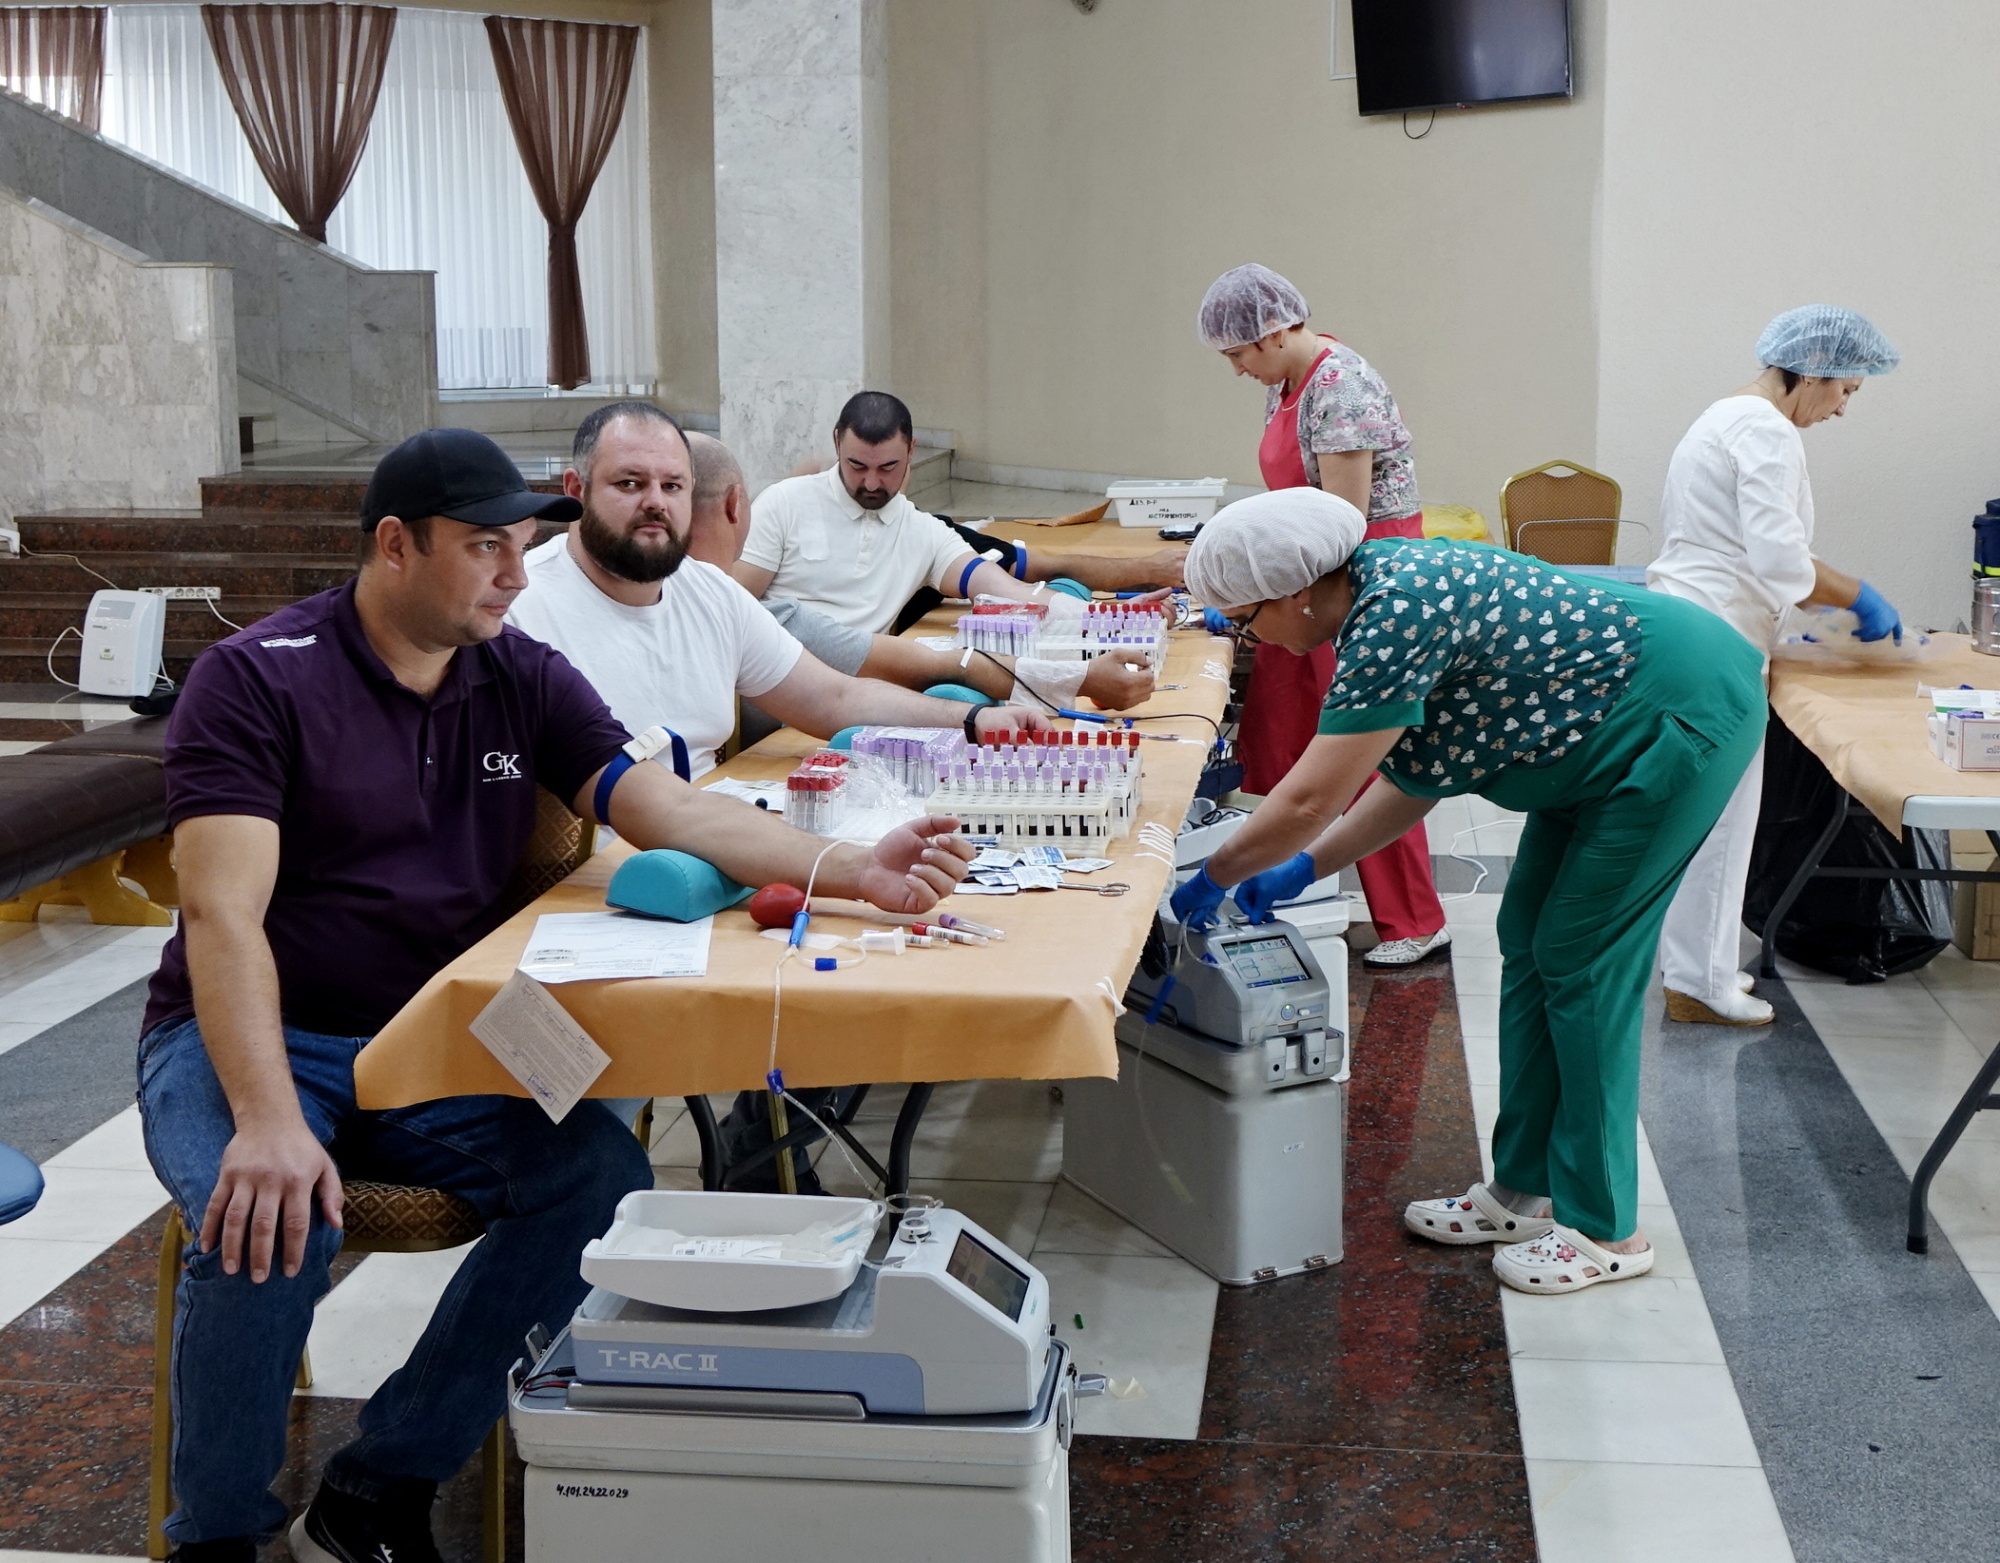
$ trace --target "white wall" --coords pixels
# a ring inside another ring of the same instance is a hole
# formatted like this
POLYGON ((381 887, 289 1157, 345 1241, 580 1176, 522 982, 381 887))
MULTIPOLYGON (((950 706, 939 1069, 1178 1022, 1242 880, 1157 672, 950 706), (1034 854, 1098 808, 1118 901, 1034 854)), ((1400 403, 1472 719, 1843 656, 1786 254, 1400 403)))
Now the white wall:
POLYGON ((1904 353, 1902 368, 1866 384, 1845 418, 1806 431, 1823 557, 1872 579, 1912 621, 1950 628, 1968 612, 1971 517, 2000 485, 2000 149, 1982 116, 2000 49, 2000 10, 1984 0, 1759 0, 1623 0, 1610 11, 1606 45, 1598 464, 1625 484, 1627 516, 1652 520, 1670 450, 1699 410, 1755 374, 1754 341, 1771 316, 1798 303, 1837 302, 1868 314, 1904 353))
POLYGON ((0 191, 0 473, 0 509, 19 514, 59 508, 105 507, 188 508, 199 506, 199 478, 236 468, 236 375, 230 271, 217 266, 157 264, 40 205, 0 191))
POLYGON ((1294 278, 1314 305, 1319 326, 1348 340, 1382 370, 1411 427, 1425 497, 1494 511, 1499 484, 1515 471, 1561 455, 1587 459, 1595 445, 1594 235, 1603 96, 1598 66, 1603 0, 1576 3, 1577 99, 1442 115, 1426 138, 1409 141, 1398 118, 1360 118, 1353 83, 1328 80, 1329 0, 1116 0, 1086 16, 1064 0, 890 0, 896 383, 922 425, 952 430, 962 454, 999 465, 1255 481, 1263 395, 1195 339, 1193 320, 1204 289, 1226 267, 1256 258, 1294 278))

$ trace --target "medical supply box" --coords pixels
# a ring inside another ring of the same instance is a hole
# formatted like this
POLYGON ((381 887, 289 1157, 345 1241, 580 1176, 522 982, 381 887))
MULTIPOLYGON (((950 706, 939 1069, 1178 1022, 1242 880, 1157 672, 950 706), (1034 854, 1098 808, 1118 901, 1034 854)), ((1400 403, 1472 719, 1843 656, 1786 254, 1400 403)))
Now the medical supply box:
POLYGON ((701 1192, 631 1194, 585 1261, 590 1275, 652 1298, 703 1299, 701 1308, 646 1301, 597 1285, 553 1342, 541 1341, 511 1376, 509 1419, 523 1461, 527 1563, 778 1563, 805 1554, 828 1563, 1068 1563, 1068 1452, 1080 1379, 1051 1327, 1047 1279, 963 1214, 938 1208, 905 1211, 878 1259, 860 1259, 853 1233, 873 1239, 882 1208, 871 1201, 701 1192))
POLYGON ((1947 765, 1961 771, 2000 771, 2000 691, 1932 690, 1934 708, 1928 720, 1930 742, 1934 754, 1947 765))
POLYGON ((1197 480, 1121 481, 1107 486, 1107 498, 1116 504, 1119 526, 1129 528, 1192 525, 1210 519, 1225 494, 1226 480, 1215 477, 1197 480))

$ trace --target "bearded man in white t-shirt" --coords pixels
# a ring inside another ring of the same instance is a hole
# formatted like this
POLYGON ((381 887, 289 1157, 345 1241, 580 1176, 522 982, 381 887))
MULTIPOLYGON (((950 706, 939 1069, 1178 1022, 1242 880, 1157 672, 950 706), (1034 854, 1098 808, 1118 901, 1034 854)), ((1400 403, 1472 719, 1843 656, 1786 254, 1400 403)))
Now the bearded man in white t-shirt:
MULTIPOLYGON (((688 556, 693 480, 687 442, 673 418, 648 402, 615 403, 588 415, 577 431, 564 490, 585 507, 567 534, 540 545, 525 557, 529 586, 515 601, 507 621, 561 651, 591 681, 619 721, 634 733, 664 725, 684 739, 693 778, 706 773, 735 729, 737 695, 753 699, 776 719, 820 738, 860 724, 959 727, 969 721, 966 705, 833 670, 809 652, 723 570, 688 556)), ((1000 705, 970 717, 977 731, 1047 727, 1046 717, 1024 708, 1000 705)))

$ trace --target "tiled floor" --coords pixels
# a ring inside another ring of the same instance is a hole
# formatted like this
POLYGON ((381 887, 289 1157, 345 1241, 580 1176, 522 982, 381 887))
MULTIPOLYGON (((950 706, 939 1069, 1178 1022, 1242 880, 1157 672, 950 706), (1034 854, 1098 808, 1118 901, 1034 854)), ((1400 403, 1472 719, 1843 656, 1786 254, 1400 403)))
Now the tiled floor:
MULTIPOLYGON (((1224 1289, 1060 1180, 1061 1106, 1045 1084, 998 1081, 940 1089, 916 1146, 917 1187, 967 1211, 1049 1273, 1057 1313, 1084 1369, 1111 1375, 1120 1394, 1084 1403, 1074 1464, 1079 1559, 1525 1558, 1557 1563, 1784 1560, 1794 1556, 1738 1385, 1649 1143, 1642 1143, 1642 1225, 1662 1256, 1651 1278, 1558 1301, 1495 1292, 1483 1251, 1435 1250, 1403 1239, 1394 1216, 1403 1198, 1461 1187, 1474 1175, 1498 1103, 1496 895, 1491 882, 1450 898, 1452 965, 1357 984, 1357 1081, 1349 1128, 1349 1257, 1331 1272, 1247 1290, 1224 1289)), ((0 1560, 137 1553, 130 1518, 143 1496, 143 1405, 150 1386, 150 1307, 159 1193, 128 1107, 85 1125, 45 1162, 50 1191, 39 1209, 0 1238, 0 1560), (56 1501, 46 1523, 16 1521, 81 1479, 89 1496, 79 1508, 56 1501), (24 1448, 37 1483, 21 1488, 24 1448)), ((1788 970, 1788 992, 1906 1173, 2000 1031, 2000 969, 1947 952, 1919 973, 1861 990, 1788 970)), ((307 1496, 312 1463, 344 1437, 355 1406, 403 1356, 459 1255, 350 1259, 314 1324, 315 1386, 299 1400, 286 1496, 307 1496)), ((99 929, 74 919, 0 929, 0 1055, 16 1053, 149 970, 165 931, 99 929)), ((1993 1307, 2000 1296, 2000 1113, 1979 1118, 1938 1179, 1932 1204, 1939 1234, 1993 1307)), ((1432 815, 1433 851, 1506 863, 1518 822, 1469 799, 1432 815)), ((693 1135, 672 1113, 660 1122, 653 1152, 663 1185, 693 1183, 693 1135)), ((878 1089, 857 1121, 864 1142, 884 1148, 898 1093, 878 1089)), ((471 1492, 463 1481, 449 1494, 441 1532, 472 1535, 471 1492)), ((820 1169, 833 1188, 851 1175, 829 1154, 820 1169)))

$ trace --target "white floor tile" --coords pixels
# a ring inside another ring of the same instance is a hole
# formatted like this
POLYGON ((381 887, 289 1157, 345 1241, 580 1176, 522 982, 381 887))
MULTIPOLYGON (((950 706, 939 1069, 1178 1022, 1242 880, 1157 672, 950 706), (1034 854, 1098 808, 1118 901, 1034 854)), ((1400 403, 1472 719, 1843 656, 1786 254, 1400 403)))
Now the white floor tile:
POLYGON ((11 1236, 18 1224, 0 1230, 0 1328, 40 1303, 48 1294, 100 1255, 105 1244, 88 1241, 32 1240, 11 1236))
POLYGON ((63 1149, 43 1164, 45 1170, 59 1168, 80 1168, 113 1171, 150 1173, 151 1167, 145 1148, 139 1106, 133 1105, 63 1149))
POLYGON ((1498 1085, 1475 1085, 1469 1087, 1474 1118, 1475 1133, 1482 1142, 1490 1142, 1499 1104, 1500 1089, 1498 1085))
POLYGON ((1051 1253, 1036 1260, 1050 1282, 1052 1311, 1059 1334, 1072 1345, 1080 1372, 1106 1374, 1117 1382, 1136 1378, 1144 1396, 1120 1399, 1108 1395, 1078 1402, 1077 1431, 1118 1436, 1192 1439, 1197 1434, 1218 1285, 1179 1258, 1051 1253))
POLYGON ((1541 1563, 1686 1563, 1693 1559, 1713 1559, 1720 1563, 1791 1563, 1793 1554, 1763 1472, 1739 1467, 1529 1459, 1526 1464, 1541 1563))
POLYGON ((44 1167, 45 1191, 39 1204, 29 1213, 0 1231, 0 1242, 48 1240, 109 1246, 165 1205, 168 1197, 150 1171, 49 1166, 44 1167))
POLYGON ((315 1382, 305 1393, 334 1398, 366 1399, 405 1360, 427 1324, 440 1296, 473 1245, 450 1250, 416 1254, 370 1254, 318 1304, 308 1342, 315 1382))
POLYGON ((1469 955, 1454 948, 1453 969, 1454 985, 1463 1009, 1463 1000, 1469 996, 1498 996, 1500 992, 1502 961, 1498 954, 1487 956, 1469 955))
MULTIPOLYGON (((1761 1467, 1726 1366, 1648 1362, 1568 1361, 1518 1357, 1512 1367, 1525 1456, 1535 1459, 1761 1467)), ((1551 1300, 1549 1307, 1565 1306, 1565 1300, 1551 1300)))
MULTIPOLYGON (((1930 1187, 1929 1204, 1933 1226, 1945 1234, 1967 1270, 2000 1272, 2000 1141, 1962 1139, 1946 1158, 1930 1187)), ((1933 1133, 1919 1137, 1883 1136, 1907 1174, 1912 1172, 1932 1141, 1933 1133)))
POLYGON ((1171 1251, 1072 1185, 1061 1181, 1055 1187, 1035 1243, 1034 1256, 1056 1253, 1168 1257, 1171 1251))
POLYGON ((1455 961, 1465 957, 1499 957, 1500 949, 1497 932, 1489 925, 1461 925, 1451 922, 1448 914, 1448 925, 1452 938, 1452 952, 1455 961))
MULTIPOLYGON (((35 740, 0 740, 0 755, 18 755, 32 752, 42 747, 51 740, 37 739, 35 740)), ((0 1560, 12 1556, 28 1556, 25 1554, 12 1554, 0 1551, 0 1560)))
POLYGON ((1499 1000, 1497 992, 1490 994, 1458 994, 1458 1009, 1462 1035, 1498 1035, 1499 1023, 1499 1000))
POLYGON ((1722 1364, 1725 1360, 1698 1283, 1651 1274, 1633 1281, 1597 1286, 1571 1297, 1535 1297, 1504 1288, 1502 1295, 1510 1352, 1518 1359, 1576 1360, 1722 1364))
POLYGON ((1464 1036, 1464 1047, 1469 1083, 1475 1086, 1498 1086, 1500 1079, 1499 1050, 1497 1033, 1476 1033, 1464 1036))
MULTIPOLYGON (((1822 1034, 1822 1041, 1878 1130, 1886 1136, 1923 1137, 1936 1134, 1985 1059, 1959 1035, 1927 1038, 1857 1038, 1822 1034)), ((1968 1126, 1965 1139, 2000 1140, 2000 1114, 1982 1113, 1968 1126)))
POLYGON ((1671 1207, 1663 1204, 1649 1204, 1642 1201, 1638 1207, 1638 1229, 1657 1251, 1651 1278, 1662 1279, 1691 1279, 1696 1273, 1671 1207))
POLYGON ((1482 891, 1477 893, 1455 893, 1441 896, 1447 918, 1447 923, 1455 932, 1459 928, 1493 928, 1502 896, 1496 892, 1482 891))

